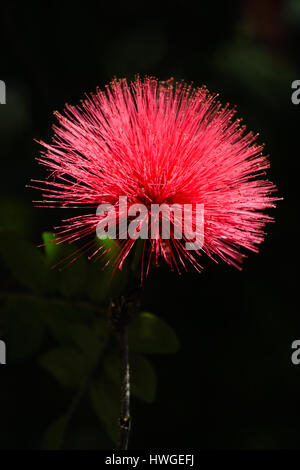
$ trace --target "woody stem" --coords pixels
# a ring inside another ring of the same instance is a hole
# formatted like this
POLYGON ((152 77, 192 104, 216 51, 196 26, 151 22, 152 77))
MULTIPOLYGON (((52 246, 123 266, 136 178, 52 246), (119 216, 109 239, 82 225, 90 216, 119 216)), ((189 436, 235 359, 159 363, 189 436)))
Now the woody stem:
POLYGON ((120 429, 120 437, 119 450, 128 450, 128 445, 130 430, 131 421, 130 414, 130 376, 129 359, 128 336, 128 323, 123 324, 120 330, 120 345, 121 367, 121 410, 119 423, 120 429))

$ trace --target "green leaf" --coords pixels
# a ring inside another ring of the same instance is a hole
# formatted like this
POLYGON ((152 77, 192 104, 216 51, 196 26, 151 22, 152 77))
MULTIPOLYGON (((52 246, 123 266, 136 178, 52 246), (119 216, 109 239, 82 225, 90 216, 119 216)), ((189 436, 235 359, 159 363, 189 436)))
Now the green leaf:
POLYGON ((119 428, 118 424, 120 409, 120 397, 118 388, 111 382, 104 377, 92 381, 90 388, 90 397, 92 405, 97 417, 104 426, 108 436, 114 443, 118 443, 119 428))
POLYGON ((109 266, 103 269, 99 263, 95 262, 91 264, 89 271, 89 278, 87 290, 88 295, 91 300, 96 303, 107 303, 111 298, 115 298, 121 295, 124 290, 126 286, 127 274, 127 270, 125 265, 122 270, 117 269, 113 274, 109 266))
POLYGON ((92 327, 94 332, 101 342, 106 342, 111 333, 111 329, 109 326, 108 319, 106 318, 97 318, 93 323, 92 327))
POLYGON ((64 297, 68 297, 77 296, 85 292, 87 277, 87 263, 85 258, 76 245, 56 244, 56 236, 51 232, 44 232, 42 236, 44 244, 45 257, 47 266, 54 268, 50 271, 58 289, 64 297))
POLYGON ((152 365, 144 356, 135 354, 130 356, 131 387, 133 396, 134 395, 145 402, 150 403, 155 400, 157 384, 157 380, 155 371, 152 365))
POLYGON ((91 328, 85 325, 75 324, 69 326, 69 333, 71 338, 74 343, 79 349, 90 361, 94 362, 98 360, 100 353, 104 348, 108 337, 108 332, 106 328, 106 334, 103 333, 101 340, 95 331, 91 328))
POLYGON ((50 299, 45 300, 45 309, 48 304, 49 308, 47 310, 48 313, 55 317, 58 321, 62 321, 67 324, 74 323, 81 323, 92 324, 95 320, 95 310, 94 306, 90 304, 85 302, 75 301, 73 302, 68 300, 62 299, 50 299))
POLYGON ((60 280, 61 278, 61 274, 59 271, 58 267, 55 267, 59 260, 61 256, 61 246, 55 243, 56 238, 54 234, 50 232, 43 232, 42 237, 44 244, 45 261, 47 268, 47 283, 48 291, 52 293, 59 291, 60 280))
POLYGON ((74 349, 66 347, 58 347, 40 357, 38 362, 43 368, 47 370, 63 385, 69 387, 77 387, 83 384, 83 383, 90 371, 89 365, 82 353, 79 352, 74 349))
POLYGON ((69 325, 72 324, 72 320, 66 318, 66 313, 73 314, 76 309, 73 308, 72 305, 65 305, 65 303, 57 302, 49 300, 46 304, 43 313, 43 319, 47 328, 51 334, 60 344, 64 345, 68 343, 69 339, 69 325))
POLYGON ((89 279, 87 289, 87 293, 89 297, 93 302, 98 303, 102 303, 109 300, 110 296, 111 284, 111 274, 109 270, 105 271, 101 267, 97 262, 91 263, 89 271, 89 279))
POLYGON ((12 275, 21 285, 36 291, 40 291, 45 289, 47 272, 45 260, 41 252, 34 245, 12 233, 8 233, 0 232, 0 256, 6 264, 12 275))
POLYGON ((42 234, 42 238, 45 245, 44 246, 45 255, 48 266, 53 266, 61 257, 61 245, 56 244, 56 239, 55 235, 51 232, 43 232, 42 234))
POLYGON ((79 257, 78 249, 75 245, 71 246, 64 244, 57 243, 55 234, 51 232, 44 232, 42 236, 44 244, 45 257, 47 266, 52 269, 48 269, 48 282, 52 288, 52 290, 59 291, 63 296, 68 298, 79 295, 85 292, 85 286, 87 275, 87 264, 85 259, 81 253, 79 257), (77 255, 79 259, 75 259, 77 255))
MULTIPOLYGON (((157 382, 155 370, 149 361, 144 356, 136 354, 132 354, 130 357, 130 372, 131 394, 148 403, 153 402, 155 398, 157 382)), ((110 354, 103 357, 103 365, 106 375, 120 388, 120 372, 121 368, 120 359, 117 354, 110 354)))
POLYGON ((115 260, 121 249, 121 247, 118 240, 106 238, 101 240, 97 238, 96 242, 99 247, 104 247, 103 256, 98 260, 92 262, 89 270, 88 293, 89 298, 94 302, 101 303, 108 302, 110 298, 115 298, 121 295, 126 286, 128 272, 126 263, 123 265, 122 269, 114 269, 113 261, 115 260), (110 259, 112 263, 106 264, 110 259))
POLYGON ((93 351, 100 354, 102 348, 104 348, 110 334, 110 329, 106 318, 96 318, 93 306, 86 303, 61 301, 54 299, 48 299, 44 303, 43 313, 42 318, 47 328, 51 334, 61 345, 76 346, 83 352, 85 351, 89 356, 94 355, 93 351))
POLYGON ((179 341, 173 329, 165 322, 158 317, 148 312, 143 312, 134 318, 129 327, 129 340, 130 350, 136 352, 145 353, 168 354, 177 352, 179 348, 179 341))
POLYGON ((42 314, 42 303, 37 299, 29 297, 28 298, 15 296, 10 298, 6 301, 4 309, 5 317, 5 325, 7 336, 8 352, 9 360, 23 360, 34 355, 40 348, 44 339, 45 329, 42 314))
MULTIPOLYGON (((85 292, 87 277, 87 263, 83 255, 80 255, 78 259, 74 260, 70 265, 64 266, 60 273, 61 280, 60 283, 60 292, 66 297, 70 297, 77 296, 85 292)), ((73 256, 77 256, 75 254, 76 250, 75 245, 72 250, 68 249, 61 250, 63 254, 62 259, 67 258, 71 253, 70 262, 73 256)))
POLYGON ((47 430, 44 435, 42 443, 42 450, 59 450, 62 444, 69 420, 69 416, 62 416, 52 423, 47 430))
MULTIPOLYGON (((104 247, 102 248, 106 251, 103 251, 104 255, 102 258, 101 263, 103 267, 106 264, 108 260, 112 259, 113 260, 119 255, 121 251, 121 247, 120 242, 116 239, 112 239, 108 237, 102 238, 100 238, 96 237, 96 242, 99 248, 104 247)), ((108 267, 108 268, 111 266, 109 263, 108 267)))

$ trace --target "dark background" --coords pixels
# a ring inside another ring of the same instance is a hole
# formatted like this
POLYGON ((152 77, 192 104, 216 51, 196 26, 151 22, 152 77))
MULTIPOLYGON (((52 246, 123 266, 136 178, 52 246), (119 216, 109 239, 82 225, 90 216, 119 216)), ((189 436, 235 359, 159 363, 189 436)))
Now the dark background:
MULTIPOLYGON (((237 2, 200 2, 197 7, 184 2, 165 4, 148 4, 145 12, 143 3, 88 2, 40 2, 33 7, 6 2, 1 7, 0 31, 1 48, 0 79, 6 82, 8 103, 0 107, 1 190, 0 211, 0 230, 13 232, 37 245, 41 242, 41 232, 50 230, 61 218, 60 212, 33 207, 34 191, 25 187, 31 178, 45 177, 43 170, 35 161, 40 148, 32 139, 49 140, 54 110, 61 110, 66 102, 76 103, 88 92, 109 82, 113 76, 133 78, 136 73, 152 75, 162 80, 172 77, 199 85, 206 84, 211 91, 220 93, 220 100, 236 105, 248 128, 259 133, 271 162, 270 179, 275 182, 283 199, 272 213, 277 222, 267 227, 268 235, 258 255, 250 254, 240 272, 222 263, 217 265, 206 259, 203 274, 189 273, 179 276, 163 268, 153 270, 144 289, 141 308, 163 317, 176 331, 181 343, 181 350, 174 355, 155 356, 151 358, 157 372, 158 384, 156 400, 150 405, 134 399, 132 406, 134 421, 130 448, 270 449, 298 448, 300 441, 300 368, 291 363, 291 343, 300 337, 300 321, 298 303, 298 248, 299 134, 300 108, 291 103, 291 82, 300 78, 300 60, 298 46, 300 35, 300 2, 295 0, 281 1, 248 1, 237 2)), ((41 436, 48 425, 58 416, 71 395, 36 364, 36 356, 47 347, 43 343, 30 358, 10 359, 8 339, 8 363, 0 369, 0 448, 39 449, 41 436)), ((63 448, 92 449, 111 446, 84 396, 72 418, 63 448)), ((20 288, 3 262, 0 302, 5 312, 6 294, 16 296, 20 288)), ((4 337, 6 333, 6 317, 4 313, 0 323, 4 337)), ((18 320, 12 316, 10 322, 18 328, 18 320)))

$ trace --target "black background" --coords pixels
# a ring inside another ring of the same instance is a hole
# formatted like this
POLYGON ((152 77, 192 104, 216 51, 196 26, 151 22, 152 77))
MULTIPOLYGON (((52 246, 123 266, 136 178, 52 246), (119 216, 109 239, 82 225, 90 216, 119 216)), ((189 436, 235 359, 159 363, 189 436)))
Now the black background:
MULTIPOLYGON (((182 349, 174 356, 153 357, 158 376, 157 400, 149 406, 134 399, 132 407, 134 422, 131 440, 131 448, 168 447, 215 449, 299 448, 300 439, 299 417, 300 368, 291 363, 291 342, 300 337, 300 323, 298 303, 298 232, 299 150, 298 141, 300 108, 291 102, 291 82, 300 78, 298 44, 300 33, 300 1, 248 1, 237 2, 199 2, 198 7, 182 2, 156 4, 101 2, 54 2, 18 5, 11 1, 1 5, 0 31, 1 47, 0 78, 6 82, 8 103, 0 108, 1 192, 1 228, 17 231, 38 245, 41 232, 52 229, 62 215, 58 212, 33 207, 34 191, 25 188, 31 177, 43 177, 44 173, 34 160, 40 150, 33 138, 49 139, 54 121, 53 110, 61 110, 66 102, 75 103, 86 93, 104 86, 114 76, 132 78, 136 73, 153 75, 162 80, 173 76, 220 93, 220 100, 236 105, 248 128, 259 133, 271 162, 270 179, 275 182, 283 199, 272 213, 277 222, 268 226, 268 235, 258 255, 250 254, 240 272, 222 263, 217 265, 206 259, 203 274, 190 273, 179 276, 163 267, 152 271, 143 293, 143 308, 165 318, 178 334, 182 349)), ((22 361, 1 366, 0 401, 0 448, 38 448, 41 434, 49 422, 59 414, 59 390, 55 382, 41 374, 36 366, 22 361)), ((95 449, 110 445, 84 399, 74 417, 64 448, 95 449)), ((4 268, 2 289, 7 289, 7 273, 4 268)))

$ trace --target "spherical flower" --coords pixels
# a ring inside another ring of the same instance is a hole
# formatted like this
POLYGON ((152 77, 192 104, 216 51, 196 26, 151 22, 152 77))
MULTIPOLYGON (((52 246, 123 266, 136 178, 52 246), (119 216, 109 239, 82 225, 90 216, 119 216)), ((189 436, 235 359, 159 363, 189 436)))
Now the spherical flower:
MULTIPOLYGON (((199 248, 192 251, 186 248, 186 242, 189 238, 185 231, 181 238, 176 236, 177 226, 182 220, 182 214, 163 212, 162 219, 168 218, 171 228, 169 237, 164 237, 159 229, 151 238, 148 219, 140 217, 136 226, 137 231, 146 234, 143 239, 142 259, 148 273, 151 258, 157 261, 161 257, 174 268, 186 268, 189 261, 196 269, 201 270, 200 258, 203 253, 216 261, 220 258, 230 264, 239 267, 246 250, 258 251, 258 246, 264 239, 264 225, 272 219, 264 210, 275 206, 274 185, 265 178, 265 173, 270 164, 262 152, 262 146, 255 143, 256 137, 250 132, 246 132, 239 119, 234 119, 235 111, 217 102, 217 95, 210 94, 204 86, 196 89, 183 83, 174 83, 173 79, 163 83, 150 77, 141 80, 138 76, 132 83, 116 79, 103 91, 98 90, 76 106, 66 105, 63 115, 56 112, 59 124, 53 127, 54 136, 51 144, 40 142, 45 149, 37 160, 51 172, 39 188, 43 190, 43 203, 51 207, 73 208, 81 211, 77 216, 64 220, 64 225, 58 229, 58 242, 72 242, 87 237, 84 249, 91 249, 91 256, 101 257, 106 250, 106 244, 95 244, 95 233, 100 221, 110 222, 124 220, 133 204, 141 204, 148 209, 150 218, 153 205, 174 205, 191 208, 183 223, 193 229, 196 237, 198 228, 195 221, 195 207, 200 204, 203 209, 203 242, 199 248), (100 204, 109 204, 112 209, 100 214, 95 211, 100 204), (127 197, 126 215, 121 207, 120 198, 127 197)), ((115 243, 122 247, 109 260, 117 268, 121 268, 124 261, 138 242, 135 237, 126 237, 118 229, 115 243)))

